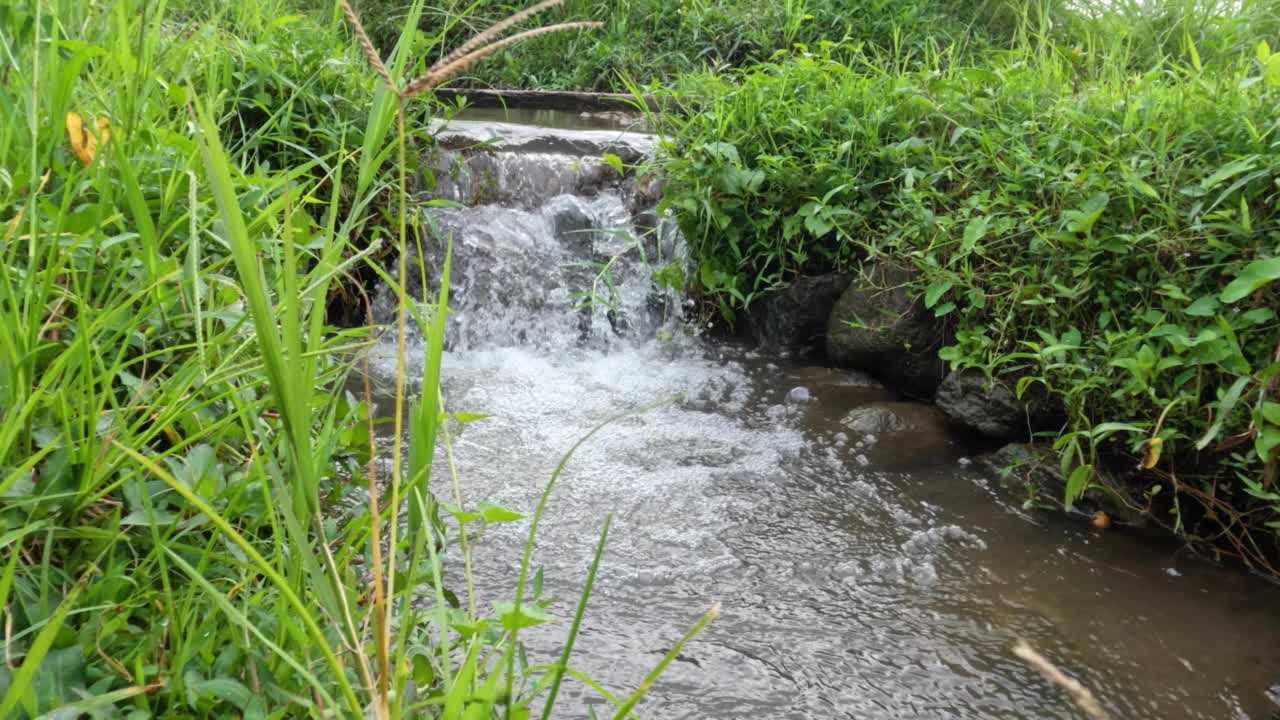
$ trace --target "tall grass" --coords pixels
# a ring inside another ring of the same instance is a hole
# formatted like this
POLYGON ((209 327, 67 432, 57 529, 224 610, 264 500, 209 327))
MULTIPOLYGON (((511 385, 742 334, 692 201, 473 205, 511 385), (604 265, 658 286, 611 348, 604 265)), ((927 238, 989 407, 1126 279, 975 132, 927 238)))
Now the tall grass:
MULTIPOLYGON (((528 553, 511 603, 488 615, 477 611, 470 585, 469 526, 521 518, 509 509, 466 504, 457 478, 431 478, 437 441, 452 454, 439 382, 448 286, 447 263, 439 296, 421 312, 404 286, 408 242, 431 242, 410 219, 408 100, 435 80, 394 84, 433 40, 410 32, 375 77, 343 33, 341 2, 324 18, 277 15, 278 6, 249 3, 205 6, 138 0, 90 4, 33 0, 0 7, 0 50, 10 62, 0 77, 0 260, 0 606, 4 613, 0 717, 506 717, 551 716, 564 677, 590 679, 569 664, 608 527, 607 522, 565 645, 556 661, 525 668, 518 630, 545 618, 546 599, 525 588, 528 553), (352 362, 375 340, 369 328, 338 329, 326 314, 351 275, 368 267, 390 284, 400 301, 394 452, 389 488, 375 477, 372 403, 345 391, 352 362), (429 341, 420 398, 407 397, 403 337, 411 314, 429 341), (331 502, 363 483, 368 503, 354 517, 337 521, 331 502), (442 554, 462 553, 467 597, 456 605, 442 554), (401 272, 389 274, 372 260, 394 238, 401 272), (436 499, 451 484, 452 502, 436 499)), ((625 717, 648 687, 648 678, 634 694, 609 698, 625 717)), ((420 1, 405 22, 414 28, 420 1)))

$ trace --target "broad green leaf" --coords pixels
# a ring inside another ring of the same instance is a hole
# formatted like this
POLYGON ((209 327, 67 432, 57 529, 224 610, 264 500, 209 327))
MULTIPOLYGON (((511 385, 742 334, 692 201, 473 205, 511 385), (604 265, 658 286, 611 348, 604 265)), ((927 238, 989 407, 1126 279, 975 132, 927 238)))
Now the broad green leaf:
POLYGON ((1255 441, 1255 449, 1260 457, 1264 462, 1269 460, 1272 456, 1276 448, 1280 446, 1280 427, 1274 426, 1267 426, 1260 431, 1255 441))
POLYGON ((1063 216, 1067 223, 1067 229, 1072 232, 1079 233, 1089 233, 1093 226, 1101 216, 1110 200, 1110 196, 1104 192, 1093 194, 1079 209, 1064 211, 1063 216))
POLYGON ((1092 477, 1093 465, 1080 465, 1073 470, 1069 477, 1066 485, 1065 498, 1064 502, 1067 510, 1072 510, 1074 503, 1087 488, 1092 477))
POLYGON ((1266 84, 1270 86, 1280 85, 1280 54, 1272 54, 1263 66, 1263 79, 1266 84))
POLYGON ((1264 402, 1262 406, 1262 414, 1266 421, 1275 425, 1280 426, 1280 403, 1274 402, 1264 402))
POLYGON ((1224 394, 1216 409, 1214 422, 1206 433, 1196 442, 1196 450, 1202 450, 1212 442, 1221 431, 1227 417, 1235 407, 1251 379, 1249 376, 1239 378, 1224 394))
POLYGON ((613 153, 605 152, 602 156, 603 161, 616 171, 620 175, 626 174, 623 162, 619 156, 613 153))
POLYGON ((1240 315, 1240 321, 1248 324, 1255 325, 1263 324, 1272 321, 1276 316, 1275 312, 1270 308, 1256 308, 1240 315))
POLYGON ((971 253, 986 234, 990 220, 985 216, 971 219, 966 226, 963 235, 962 243, 959 252, 960 256, 965 256, 971 253))
POLYGON ((1224 303, 1231 304, 1243 299, 1267 284, 1280 278, 1280 257, 1252 261, 1244 268, 1220 294, 1220 300, 1224 303))
POLYGON ((213 678, 204 680, 188 681, 188 686, 197 693, 210 696, 230 703, 238 709, 243 710, 247 707, 254 696, 251 690, 239 682, 231 678, 213 678))
POLYGON ((477 507, 481 515, 486 522, 509 522, 519 520, 525 517, 525 514, 508 509, 499 505, 487 502, 479 502, 477 507))
POLYGON ((1226 164, 1220 168, 1200 183, 1202 189, 1208 190, 1225 181, 1239 174, 1247 171, 1253 168, 1257 158, 1256 156, 1250 156, 1226 164))
POLYGON ((538 625, 555 619, 551 615, 535 605, 522 604, 517 615, 514 603, 506 602, 496 602, 494 605, 495 613, 504 629, 510 630, 538 625))
POLYGON ((463 510, 459 505, 448 503, 441 503, 438 505, 451 515, 462 525, 479 520, 483 517, 481 513, 477 512, 463 510))
POLYGON ((1195 301, 1185 309, 1185 314, 1198 317, 1206 317, 1214 315, 1220 307, 1218 300, 1211 296, 1203 296, 1195 301))
POLYGON ((1106 422, 1098 425, 1092 428, 1090 432, 1091 437, 1097 440, 1114 433, 1119 432, 1124 432, 1134 434, 1141 434, 1145 435, 1146 431, 1142 428, 1132 424, 1117 422, 1106 422))
POLYGON ((929 285, 926 289, 924 297, 926 307, 931 308, 935 306, 939 299, 949 291, 953 287, 953 283, 949 280, 940 280, 929 285))

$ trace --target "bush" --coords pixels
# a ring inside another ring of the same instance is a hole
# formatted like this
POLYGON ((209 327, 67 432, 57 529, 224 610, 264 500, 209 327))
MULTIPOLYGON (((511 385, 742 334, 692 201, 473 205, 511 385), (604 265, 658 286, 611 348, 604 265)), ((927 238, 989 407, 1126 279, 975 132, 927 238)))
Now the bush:
MULTIPOLYGON (((540 39, 504 51, 477 69, 466 81, 472 84, 549 89, 625 90, 620 72, 642 85, 670 81, 681 73, 764 62, 780 51, 790 51, 795 43, 815 45, 824 40, 845 39, 887 49, 910 47, 912 42, 925 37, 957 42, 970 36, 958 2, 920 3, 909 0, 881 0, 853 4, 839 0, 773 0, 766 2, 741 2, 737 0, 606 0, 568 0, 558 14, 576 19, 589 18, 607 23, 601 32, 564 34, 540 39)), ((359 7, 368 17, 379 44, 388 52, 396 40, 397 18, 403 15, 405 0, 364 0, 359 7)), ((528 2, 489 2, 448 37, 441 49, 448 50, 468 34, 469 29, 532 4, 528 2)), ((424 17, 424 26, 435 30, 453 21, 469 3, 449 0, 424 17)))
POLYGON ((1267 283, 1280 276, 1280 226, 1278 222, 1280 60, 1261 45, 1255 57, 1207 68, 1164 66, 1139 74, 1050 46, 991 54, 983 67, 959 64, 940 51, 910 69, 895 58, 839 47, 731 74, 689 78, 672 95, 681 102, 697 96, 698 111, 667 121, 670 140, 661 162, 670 179, 666 204, 676 210, 700 269, 696 285, 727 316, 799 273, 847 267, 864 258, 886 256, 911 262, 917 270, 914 290, 953 330, 954 341, 941 353, 954 367, 974 367, 1014 381, 1019 389, 1041 383, 1062 402, 1070 419, 1056 443, 1072 476, 1067 505, 1091 481, 1099 459, 1120 452, 1154 466, 1129 493, 1128 501, 1147 511, 1160 491, 1175 513, 1201 501, 1207 526, 1189 525, 1200 513, 1174 514, 1168 523, 1189 534, 1229 534, 1241 555, 1265 563, 1252 531, 1280 527, 1280 498, 1273 487, 1279 434, 1277 286, 1267 283))

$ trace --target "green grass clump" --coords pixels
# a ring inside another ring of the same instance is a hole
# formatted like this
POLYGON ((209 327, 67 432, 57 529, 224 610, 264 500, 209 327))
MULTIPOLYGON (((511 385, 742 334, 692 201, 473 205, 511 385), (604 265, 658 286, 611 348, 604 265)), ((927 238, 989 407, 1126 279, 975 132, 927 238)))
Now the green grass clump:
POLYGON ((1042 36, 1016 50, 988 54, 981 65, 961 62, 944 50, 897 57, 838 46, 733 73, 686 78, 672 95, 697 109, 667 122, 670 141, 661 164, 670 178, 666 203, 677 212, 700 270, 694 285, 727 316, 799 274, 853 267, 866 258, 885 259, 915 268, 914 292, 945 321, 954 339, 941 353, 954 367, 974 367, 1024 388, 1043 384, 1066 410, 1067 423, 1055 441, 1071 480, 1066 504, 1099 477, 1093 470, 1104 457, 1128 454, 1134 466, 1156 437, 1164 457, 1124 491, 1126 501, 1184 533, 1226 543, 1227 550, 1265 568, 1274 551, 1280 508, 1275 482, 1279 433, 1280 299, 1280 215, 1276 206, 1280 175, 1280 58, 1258 39, 1242 54, 1208 65, 1192 53, 1185 64, 1171 57, 1141 72, 1131 71, 1127 38, 1085 49, 1058 46, 1042 36))
MULTIPOLYGON (((549 718, 557 688, 566 676, 600 687, 568 663, 596 567, 594 563, 559 660, 529 664, 518 631, 548 618, 540 580, 525 560, 513 603, 483 612, 471 594, 467 528, 523 517, 512 510, 465 502, 456 477, 431 477, 434 446, 449 448, 451 423, 438 388, 448 281, 447 263, 439 295, 422 307, 373 258, 390 239, 403 261, 408 243, 440 242, 409 220, 409 125, 430 107, 390 84, 439 41, 409 34, 377 78, 346 28, 339 2, 322 17, 286 15, 280 3, 167 3, 163 0, 29 0, 0 6, 0 418, 0 717, 273 718, 529 717, 535 707, 549 718), (381 275, 399 298, 400 371, 396 383, 396 428, 407 419, 408 452, 398 431, 389 489, 374 474, 379 447, 368 389, 361 398, 346 390, 352 366, 374 340, 372 328, 341 329, 328 323, 329 306, 358 271, 381 275), (410 314, 430 341, 419 398, 407 397, 402 337, 410 314), (445 585, 444 553, 462 554, 464 595, 445 585), (341 519, 332 504, 359 485, 370 489, 366 501, 341 519)), ((646 691, 650 677, 630 696, 606 695, 623 718, 646 691)), ((417 2, 405 20, 413 28, 424 4, 417 2)))

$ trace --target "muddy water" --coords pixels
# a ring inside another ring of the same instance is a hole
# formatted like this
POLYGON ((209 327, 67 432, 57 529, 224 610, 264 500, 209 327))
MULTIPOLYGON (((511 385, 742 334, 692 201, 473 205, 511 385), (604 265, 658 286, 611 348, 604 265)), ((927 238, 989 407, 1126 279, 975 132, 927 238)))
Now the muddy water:
MULTIPOLYGON (((1028 516, 968 459, 973 449, 951 435, 932 408, 902 403, 865 379, 708 342, 678 322, 682 300, 653 286, 652 270, 681 256, 679 232, 655 210, 643 188, 601 172, 604 151, 644 155, 654 138, 619 132, 524 128, 472 120, 450 146, 485 144, 485 153, 438 156, 443 194, 473 206, 435 212, 433 234, 453 238, 453 296, 442 390, 451 411, 493 414, 462 428, 454 446, 466 504, 486 500, 530 512, 561 455, 601 421, 660 402, 668 404, 613 422, 577 452, 555 490, 534 552, 561 621, 527 632, 534 663, 555 658, 605 515, 614 513, 610 542, 571 664, 620 693, 631 691, 696 617, 718 602, 723 612, 654 686, 640 709, 651 718, 1072 718, 1074 712, 1061 693, 1011 657, 1010 646, 1021 636, 1079 678, 1120 718, 1265 718, 1280 708, 1280 589, 1238 572, 1217 568, 1116 528, 1100 534, 1074 518, 1028 516)), ((526 524, 495 526, 474 544, 480 605, 511 599, 526 524)), ((562 717, 584 718, 600 698, 574 680, 561 695, 562 717)), ((374 353, 373 378, 385 389, 395 362, 389 344, 374 353)), ((444 254, 438 247, 425 259, 430 279, 444 254)), ((409 359, 420 366, 423 348, 416 343, 409 359)))
MULTIPOLYGON (((685 628, 713 603, 723 613, 673 664, 642 706, 645 716, 660 718, 1071 718, 1074 710, 1058 692, 1012 658, 1008 648, 1021 636, 1078 677, 1120 718, 1263 718, 1277 709, 1274 685, 1280 681, 1280 590, 1113 529, 1099 534, 1076 520, 1027 516, 995 494, 993 482, 967 462, 968 448, 938 425, 929 408, 899 404, 861 378, 691 341, 552 353, 511 346, 446 354, 445 397, 453 411, 493 413, 493 418, 465 426, 455 444, 466 498, 530 510, 561 454, 600 421, 666 397, 672 404, 615 422, 578 451, 556 489, 534 553, 561 618, 568 618, 605 514, 614 513, 614 530, 572 664, 618 692, 632 689, 685 628), (866 438, 846 426, 849 411, 866 406, 890 409, 906 428, 866 438)), ((476 545, 481 604, 510 598, 525 524, 492 528, 476 545)), ((567 631, 567 619, 529 633, 532 649, 550 661, 567 631)), ((599 698, 576 682, 562 698, 563 717, 584 717, 599 698)), ((384 349, 377 373, 385 378, 390 359, 384 349)))

